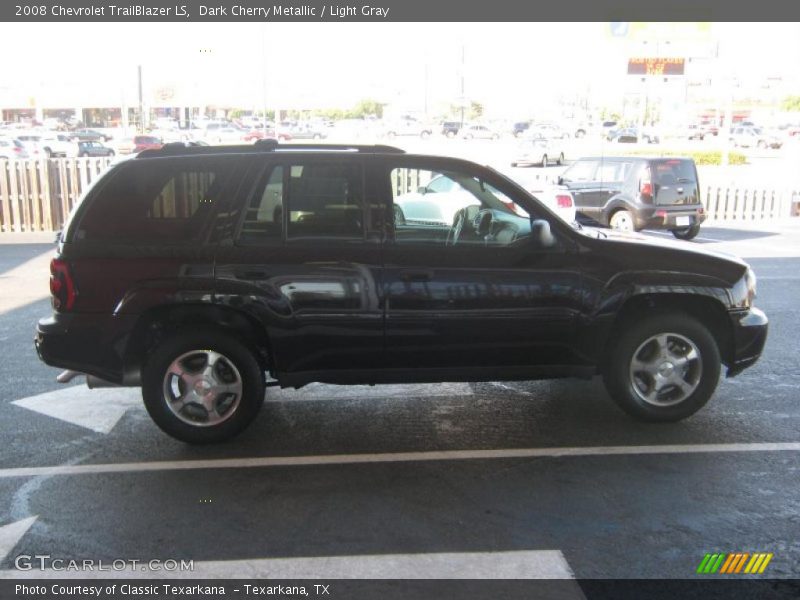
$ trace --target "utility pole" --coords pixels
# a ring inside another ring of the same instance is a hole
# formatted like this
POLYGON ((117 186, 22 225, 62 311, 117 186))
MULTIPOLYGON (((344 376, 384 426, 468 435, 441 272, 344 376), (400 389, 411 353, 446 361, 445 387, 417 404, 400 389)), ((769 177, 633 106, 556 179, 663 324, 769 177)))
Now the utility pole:
POLYGON ((461 51, 461 68, 460 72, 461 76, 460 85, 461 111, 460 128, 464 128, 464 112, 466 99, 465 96, 465 47, 462 42, 461 51))
POLYGON ((145 124, 144 111, 143 93, 142 76, 142 66, 138 65, 137 69, 138 75, 138 97, 139 119, 139 125, 137 129, 139 133, 143 133, 145 124))

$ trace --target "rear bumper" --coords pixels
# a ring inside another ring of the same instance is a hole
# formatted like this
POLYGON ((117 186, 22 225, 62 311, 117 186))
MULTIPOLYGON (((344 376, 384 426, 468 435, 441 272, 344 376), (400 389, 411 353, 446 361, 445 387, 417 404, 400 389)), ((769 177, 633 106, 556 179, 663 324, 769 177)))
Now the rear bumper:
POLYGON ((680 205, 676 206, 660 205, 654 205, 639 210, 636 216, 637 225, 637 229, 679 229, 695 225, 700 225, 706 220, 707 216, 702 205, 680 205), (688 216, 688 224, 678 224, 680 220, 685 220, 688 216))
POLYGON ((754 307, 748 310, 729 314, 733 328, 733 357, 728 366, 727 377, 732 377, 756 363, 761 355, 768 335, 768 320, 764 312, 754 307))
POLYGON ((40 320, 37 325, 34 343, 39 358, 47 365, 87 373, 112 382, 121 383, 123 379, 123 359, 127 338, 123 321, 127 321, 126 317, 108 317, 92 314, 57 314, 40 320))

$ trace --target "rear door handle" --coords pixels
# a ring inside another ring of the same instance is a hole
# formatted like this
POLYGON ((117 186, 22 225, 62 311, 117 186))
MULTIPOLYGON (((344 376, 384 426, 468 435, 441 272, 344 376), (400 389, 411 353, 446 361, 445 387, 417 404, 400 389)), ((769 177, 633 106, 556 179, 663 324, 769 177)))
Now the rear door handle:
POLYGON ((400 279, 405 282, 422 281, 430 281, 433 277, 433 271, 429 270, 402 270, 400 273, 400 279))

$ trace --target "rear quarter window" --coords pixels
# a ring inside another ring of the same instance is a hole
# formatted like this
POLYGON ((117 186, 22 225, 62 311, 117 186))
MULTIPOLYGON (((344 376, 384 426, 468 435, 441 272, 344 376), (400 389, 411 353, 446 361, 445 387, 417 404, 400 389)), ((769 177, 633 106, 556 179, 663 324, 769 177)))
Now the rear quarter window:
POLYGON ((688 183, 696 181, 696 175, 694 162, 690 160, 676 159, 669 159, 661 161, 654 161, 650 168, 656 184, 668 185, 681 182, 688 183))
POLYGON ((222 199, 226 185, 235 167, 234 161, 215 159, 172 161, 132 161, 120 166, 89 200, 72 238, 75 241, 99 241, 119 243, 141 243, 160 245, 180 244, 197 240, 204 232, 209 219, 222 199))

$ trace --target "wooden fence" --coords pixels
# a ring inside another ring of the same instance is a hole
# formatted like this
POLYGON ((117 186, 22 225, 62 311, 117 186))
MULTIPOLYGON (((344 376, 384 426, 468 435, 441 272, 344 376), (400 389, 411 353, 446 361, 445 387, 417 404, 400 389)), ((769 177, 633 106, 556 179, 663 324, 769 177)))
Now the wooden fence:
MULTIPOLYGON (((60 229, 84 189, 105 170, 111 161, 107 158, 70 158, 17 161, 0 160, 0 232, 56 231, 60 229)), ((714 183, 703 185, 702 196, 709 221, 724 222, 758 221, 788 217, 797 213, 800 208, 800 190, 737 186, 714 183)), ((401 175, 395 173, 393 185, 397 194, 412 191, 427 183, 418 172, 408 170, 401 175)), ((527 178, 546 183, 555 183, 556 173, 531 173, 527 178)))
POLYGON ((56 231, 61 228, 69 213, 78 200, 83 190, 105 170, 110 162, 109 158, 70 158, 66 159, 19 160, 0 160, 0 232, 56 231))

